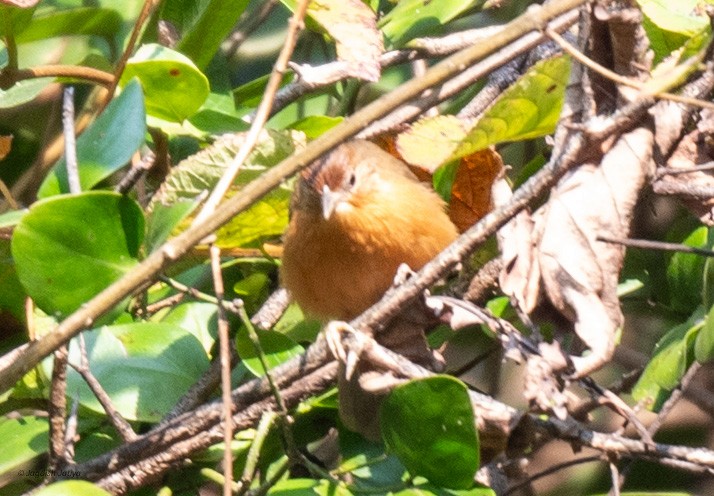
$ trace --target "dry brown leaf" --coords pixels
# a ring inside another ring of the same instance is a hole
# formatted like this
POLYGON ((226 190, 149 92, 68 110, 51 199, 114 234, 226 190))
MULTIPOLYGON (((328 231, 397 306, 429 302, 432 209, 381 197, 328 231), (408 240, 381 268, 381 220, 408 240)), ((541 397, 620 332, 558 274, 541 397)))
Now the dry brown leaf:
MULTIPOLYGON (((658 179, 653 186, 658 191, 675 188, 682 192, 683 202, 702 222, 710 226, 714 225, 714 198, 702 198, 695 195, 686 195, 686 191, 704 191, 708 189, 714 191, 714 171, 708 170, 665 175, 658 179)), ((681 140, 667 163, 668 168, 676 170, 684 170, 709 163, 714 159, 714 144, 712 140, 714 112, 705 109, 696 129, 685 135, 681 140)))
POLYGON ((13 135, 0 135, 0 160, 4 159, 10 152, 13 139, 13 135))
POLYGON ((623 322, 617 291, 617 286, 624 255, 624 247, 595 240, 599 235, 621 238, 627 236, 637 198, 652 171, 653 134, 649 129, 639 128, 620 137, 605 155, 599 166, 588 162, 559 182, 536 223, 536 230, 542 232, 538 246, 538 258, 544 290, 554 307, 574 323, 575 332, 590 350, 588 355, 572 358, 577 377, 584 376, 598 369, 612 357, 617 334, 623 322))
POLYGON ((350 76, 373 82, 379 80, 381 73, 379 58, 384 51, 382 35, 376 26, 376 13, 360 0, 311 0, 308 9, 308 14, 324 28, 335 41, 338 59, 346 64, 346 70, 350 76))
MULTIPOLYGON (((534 232, 534 224, 530 212, 524 209, 498 231, 497 236, 503 267, 499 277, 499 284, 503 293, 509 296, 513 305, 524 313, 529 315, 534 309, 539 299, 540 275, 539 266, 536 262, 537 252, 537 236, 534 232)), ((492 190, 494 208, 506 204, 511 200, 512 192, 505 178, 495 181, 492 190)))
MULTIPOLYGON (((572 358, 576 376, 584 376, 604 365, 612 356, 618 331, 624 323, 616 291, 624 254, 622 246, 596 241, 599 235, 618 238, 627 237, 638 195, 652 173, 652 151, 654 138, 650 129, 640 128, 617 139, 601 157, 591 156, 586 163, 561 180, 551 193, 549 201, 532 217, 526 212, 521 213, 498 232, 504 267, 500 280, 503 290, 520 309, 528 313, 535 307, 540 293, 544 294, 558 311, 573 322, 575 331, 590 352, 584 356, 572 358)), ((510 189, 498 181, 494 187, 494 202, 497 206, 510 199, 510 189)), ((529 387, 534 391, 543 387, 542 376, 536 373, 529 387)), ((541 405, 536 394, 530 398, 541 405)))
POLYGON ((491 190, 494 182, 503 172, 503 163, 499 154, 494 149, 490 148, 475 153, 461 159, 453 182, 449 207, 449 216, 460 232, 464 232, 491 210, 492 206, 491 190))

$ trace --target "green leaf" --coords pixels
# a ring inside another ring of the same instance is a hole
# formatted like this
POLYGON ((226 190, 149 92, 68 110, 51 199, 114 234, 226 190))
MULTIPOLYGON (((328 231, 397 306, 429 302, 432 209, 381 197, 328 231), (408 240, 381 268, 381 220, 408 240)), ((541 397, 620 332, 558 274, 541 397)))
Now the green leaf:
POLYGON ((486 148, 491 145, 507 141, 517 141, 534 138, 552 133, 558 120, 563 101, 565 88, 569 80, 570 66, 570 58, 566 56, 559 56, 536 63, 513 85, 507 89, 469 132, 452 158, 462 157, 486 148))
POLYGON ((24 416, 19 418, 0 417, 0 439, 3 439, 3 447, 0 451, 0 476, 7 474, 17 477, 18 468, 47 451, 49 439, 48 419, 31 416, 24 416))
POLYGON ((412 488, 408 488, 394 493, 394 496, 428 496, 432 495, 437 496, 497 496, 494 490, 485 486, 476 487, 466 490, 449 490, 429 484, 421 484, 412 488))
POLYGON ((653 355, 632 391, 632 395, 635 400, 644 404, 650 411, 658 411, 671 392, 679 383, 681 379, 693 361, 693 347, 698 334, 703 325, 704 309, 700 306, 685 323, 675 326, 662 337, 655 347, 653 355))
MULTIPOLYGON (((70 494, 84 496, 111 496, 111 494, 98 486, 87 481, 81 480, 63 480, 65 481, 56 482, 42 488, 38 491, 32 493, 36 496, 65 496, 70 494)), ((71 471, 71 469, 66 470, 71 471)))
POLYGON ((147 220, 146 249, 149 254, 161 246, 186 217, 192 213, 199 204, 198 200, 180 200, 170 205, 165 205, 159 202, 154 204, 147 220))
MULTIPOLYGON (((245 134, 223 136, 209 147, 181 162, 174 167, 159 191, 152 199, 151 209, 158 202, 169 205, 183 198, 193 199, 204 192, 212 190, 245 140, 245 134)), ((217 231, 217 244, 222 247, 257 247, 265 239, 275 238, 281 235, 288 221, 288 210, 290 191, 287 186, 280 186, 246 211, 237 216, 217 231)), ((258 143, 244 164, 229 195, 236 194, 242 185, 246 184, 299 149, 304 145, 304 135, 296 131, 283 131, 266 130, 261 133, 258 143)))
POLYGON ((43 311, 49 314, 67 315, 126 273, 136 264, 140 247, 144 234, 144 221, 141 209, 133 200, 115 193, 105 192, 89 192, 78 195, 53 197, 34 204, 16 227, 12 240, 12 252, 18 276, 26 291, 43 311))
MULTIPOLYGON (((643 26, 646 32, 655 55, 655 60, 659 61, 683 45, 689 40, 706 31, 710 31, 708 18, 703 9, 699 8, 702 0, 680 0, 676 2, 665 0, 637 0, 643 14, 643 26)), ((708 1, 706 3, 712 4, 714 2, 708 1)))
POLYGON ((162 324, 170 324, 184 329, 191 333, 201 342, 206 353, 211 351, 217 335, 217 308, 215 304, 204 302, 191 302, 189 303, 181 303, 173 307, 160 321, 162 324))
POLYGON ((569 78, 570 58, 559 56, 537 63, 513 85, 507 89, 474 126, 469 128, 465 122, 451 115, 446 115, 424 118, 411 125, 408 130, 399 134, 397 138, 397 148, 405 161, 431 171, 436 170, 435 183, 440 194, 446 191, 449 184, 447 180, 450 176, 449 167, 436 169, 442 165, 472 154, 498 143, 531 139, 553 132, 560 114, 565 88, 569 78))
MULTIPOLYGON (((84 333, 90 369, 109 396, 118 412, 126 419, 132 421, 156 422, 162 418, 209 366, 208 356, 198 339, 185 329, 171 324, 146 322, 140 322, 122 325, 107 326, 84 333)), ((82 405, 96 412, 104 413, 102 406, 80 376, 73 369, 68 374, 67 394, 72 396, 78 393, 82 405)), ((81 364, 79 347, 75 338, 70 345, 69 363, 81 364)))
POLYGON ((315 115, 306 117, 288 126, 291 129, 303 132, 309 141, 310 140, 315 139, 330 129, 343 121, 344 117, 333 117, 321 115, 315 115))
POLYGON ((10 241, 6 240, 0 239, 0 282, 0 309, 4 309, 10 311, 14 317, 20 321, 24 321, 25 317, 25 311, 24 302, 26 295, 23 287, 18 279, 11 254, 10 241))
POLYGON ((269 489, 267 494, 271 496, 329 496, 349 496, 352 494, 343 483, 336 484, 332 481, 311 479, 286 479, 280 481, 269 489))
MULTIPOLYGON (((78 137, 76 145, 81 187, 84 191, 90 189, 127 164, 135 152, 144 142, 146 130, 144 104, 140 85, 135 81, 126 86, 120 95, 110 103, 106 109, 88 129, 78 137)), ((42 184, 38 193, 38 198, 46 198, 50 196, 69 192, 65 158, 63 157, 55 165, 42 184)))
POLYGON ((422 0, 401 0, 391 11, 380 20, 378 24, 391 47, 400 47, 413 38, 429 35, 434 36, 441 33, 441 27, 464 12, 482 3, 482 0, 444 0, 432 2, 426 2, 422 0))
POLYGON ((397 455, 413 476, 420 475, 437 485, 455 489, 465 489, 473 486, 475 474, 479 466, 479 442, 475 425, 474 414, 466 387, 461 381, 449 376, 436 376, 424 379, 411 381, 394 389, 385 400, 381 408, 381 425, 383 438, 387 447, 397 455))
POLYGON ((91 8, 75 8, 64 10, 46 10, 34 17, 28 26, 17 38, 18 43, 25 43, 55 37, 63 36, 94 35, 109 38, 115 37, 122 27, 122 18, 116 10, 93 7, 91 8))
POLYGON ((17 82, 13 86, 6 90, 0 88, 0 109, 12 108, 31 101, 55 79, 53 78, 36 78, 17 82))
POLYGON ((0 228, 13 227, 17 225, 22 218, 29 211, 26 209, 22 209, 20 210, 13 210, 0 214, 0 228))
POLYGON ((205 75, 197 68, 191 60, 182 54, 157 44, 149 44, 140 47, 134 56, 130 58, 120 80, 120 86, 127 85, 133 78, 137 78, 141 83, 145 94, 147 113, 158 118, 173 122, 181 122, 197 112, 208 96, 210 92, 209 82, 205 75))
POLYGON ((247 6, 249 0, 206 0, 198 2, 194 0, 172 0, 164 3, 162 14, 162 18, 172 22, 183 34, 176 48, 195 62, 198 67, 204 69, 214 56, 220 45, 234 27, 236 22, 247 6))
POLYGON ((696 360, 700 363, 706 363, 712 360, 714 356, 714 306, 712 306, 707 315, 703 326, 697 336, 694 346, 696 360))
MULTIPOLYGON (((702 276, 704 272, 705 258, 695 254, 678 252, 673 254, 667 267, 667 278, 670 294, 670 305, 677 312, 690 313, 701 303, 703 286, 702 276)), ((683 245, 700 248, 707 248, 708 238, 708 227, 700 226, 692 231, 681 241, 683 245)))
POLYGON ((0 7, 0 36, 5 36, 7 26, 9 25, 13 34, 18 37, 30 24, 36 9, 36 4, 29 8, 21 8, 12 6, 2 5, 0 7))
MULTIPOLYGON (((299 355, 304 351, 303 347, 296 343, 291 339, 284 335, 274 331, 256 331, 258 335, 259 340, 262 350, 265 355, 266 363, 269 369, 271 369, 292 358, 299 355)), ((236 347, 244 365, 256 376, 260 376, 264 375, 264 369, 260 361, 257 350, 249 337, 246 329, 242 328, 237 334, 236 339, 236 347)))

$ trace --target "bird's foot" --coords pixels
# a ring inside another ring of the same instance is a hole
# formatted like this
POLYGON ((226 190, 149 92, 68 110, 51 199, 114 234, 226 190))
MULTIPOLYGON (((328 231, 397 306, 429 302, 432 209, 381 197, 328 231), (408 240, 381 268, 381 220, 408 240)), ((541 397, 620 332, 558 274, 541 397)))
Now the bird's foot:
POLYGON ((398 267, 395 276, 393 280, 392 287, 396 288, 404 284, 416 274, 406 263, 401 263, 398 267))
POLYGON ((360 355, 367 343, 367 336, 356 330, 346 322, 340 321, 331 321, 326 327, 324 331, 327 345, 335 359, 343 363, 345 367, 345 377, 349 380, 354 373, 360 355))

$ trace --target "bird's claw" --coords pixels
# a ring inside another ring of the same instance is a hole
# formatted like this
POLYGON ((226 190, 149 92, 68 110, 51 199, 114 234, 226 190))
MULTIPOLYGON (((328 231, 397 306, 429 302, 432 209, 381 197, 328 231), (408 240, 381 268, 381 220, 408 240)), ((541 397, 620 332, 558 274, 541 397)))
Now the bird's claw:
POLYGON ((416 274, 406 263, 401 263, 398 267, 395 276, 393 280, 392 286, 396 288, 404 284, 416 274))
POLYGON ((327 345, 335 359, 341 362, 345 368, 345 377, 349 380, 353 375, 357 365, 361 352, 365 345, 364 335, 356 330, 346 322, 340 321, 332 321, 325 327, 325 337, 327 345), (347 348, 343 343, 343 339, 349 334, 350 339, 347 348))

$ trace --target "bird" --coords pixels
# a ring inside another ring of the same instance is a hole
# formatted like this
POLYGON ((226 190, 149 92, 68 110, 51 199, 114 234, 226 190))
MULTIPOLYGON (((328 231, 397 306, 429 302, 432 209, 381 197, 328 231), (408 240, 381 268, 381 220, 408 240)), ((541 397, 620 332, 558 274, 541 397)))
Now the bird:
POLYGON ((445 203, 431 186, 418 180, 405 163, 367 140, 352 140, 340 145, 327 155, 308 166, 300 175, 292 195, 290 220, 284 238, 281 275, 283 285, 305 313, 319 320, 351 320, 375 303, 392 284, 401 263, 417 271, 457 237, 457 229, 448 217, 445 203))
MULTIPOLYGON (((307 315, 322 321, 338 320, 349 321, 377 302, 393 284, 399 268, 405 263, 410 269, 418 270, 452 242, 458 234, 446 211, 446 204, 431 186, 418 180, 406 164, 369 141, 353 140, 340 145, 327 155, 309 165, 298 177, 291 200, 290 219, 284 238, 280 278, 284 287, 307 315)), ((340 418, 347 427, 372 440, 380 440, 378 408, 386 394, 364 386, 380 373, 372 369, 369 364, 359 363, 353 376, 341 374, 338 378, 340 418)), ((381 344, 426 367, 438 362, 426 342, 424 312, 416 302, 372 337, 381 344)))

